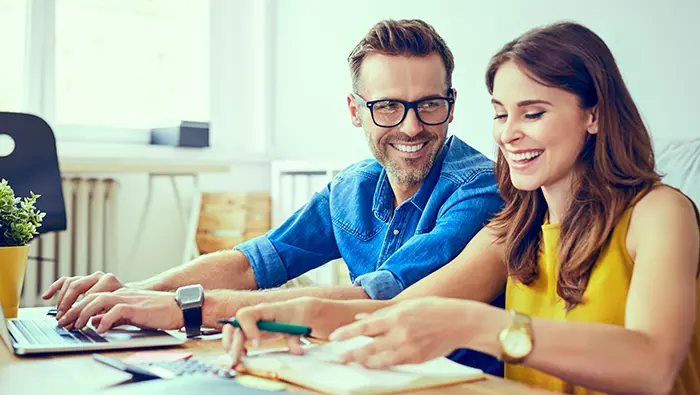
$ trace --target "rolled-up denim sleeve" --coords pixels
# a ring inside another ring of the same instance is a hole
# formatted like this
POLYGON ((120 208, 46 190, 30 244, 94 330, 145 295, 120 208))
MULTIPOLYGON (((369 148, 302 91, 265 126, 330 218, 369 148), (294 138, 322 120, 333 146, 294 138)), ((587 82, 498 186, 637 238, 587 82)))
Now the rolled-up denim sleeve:
POLYGON ((278 287, 295 278, 332 260, 341 258, 333 232, 329 201, 330 183, 325 188, 315 194, 307 204, 298 210, 279 227, 263 235, 238 245, 234 248, 241 251, 247 258, 253 270, 259 289, 278 287))
POLYGON ((435 225, 430 232, 414 235, 393 254, 375 271, 355 278, 354 284, 362 286, 366 293, 373 299, 391 299, 414 283, 429 275, 455 258, 473 238, 503 206, 492 172, 484 172, 473 180, 460 186, 443 205, 435 225))

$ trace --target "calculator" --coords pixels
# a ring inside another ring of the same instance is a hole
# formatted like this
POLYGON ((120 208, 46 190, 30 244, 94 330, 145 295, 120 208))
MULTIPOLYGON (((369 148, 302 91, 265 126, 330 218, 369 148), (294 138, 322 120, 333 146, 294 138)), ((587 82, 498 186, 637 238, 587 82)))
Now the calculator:
POLYGON ((184 376, 197 375, 204 375, 217 376, 223 378, 232 378, 236 376, 235 370, 221 367, 192 358, 182 360, 153 362, 133 364, 128 364, 116 359, 100 354, 93 354, 93 358, 99 362, 109 366, 132 374, 134 378, 143 380, 156 379, 170 379, 184 376))

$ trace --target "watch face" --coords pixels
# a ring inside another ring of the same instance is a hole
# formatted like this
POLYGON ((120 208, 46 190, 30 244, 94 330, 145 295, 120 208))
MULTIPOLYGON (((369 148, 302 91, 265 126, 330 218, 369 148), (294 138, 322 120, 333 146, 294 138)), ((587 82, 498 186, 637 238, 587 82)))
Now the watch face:
POLYGON ((532 351, 532 343, 528 334, 522 331, 514 331, 505 331, 501 333, 501 342, 503 350, 510 356, 514 358, 521 358, 526 356, 532 351))
POLYGON ((184 305, 187 304, 197 302, 199 301, 202 295, 202 287, 194 285, 196 286, 191 286, 180 288, 177 293, 180 303, 184 305))

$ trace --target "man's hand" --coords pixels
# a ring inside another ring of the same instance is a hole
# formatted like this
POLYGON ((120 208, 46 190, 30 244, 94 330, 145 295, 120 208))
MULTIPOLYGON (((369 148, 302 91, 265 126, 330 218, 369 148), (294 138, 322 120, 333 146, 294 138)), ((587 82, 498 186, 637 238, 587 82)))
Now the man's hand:
POLYGON ((59 319, 66 313, 81 295, 88 295, 103 292, 112 292, 125 287, 117 278, 114 274, 99 271, 87 276, 62 277, 52 284, 41 297, 46 300, 58 293, 57 302, 57 313, 56 318, 59 319))
POLYGON ((69 309, 58 321, 58 325, 67 329, 80 329, 86 326, 91 317, 93 326, 97 329, 97 333, 103 333, 114 326, 123 325, 132 325, 146 329, 178 329, 182 327, 184 319, 181 310, 176 301, 174 293, 123 289, 112 293, 92 293, 69 309))

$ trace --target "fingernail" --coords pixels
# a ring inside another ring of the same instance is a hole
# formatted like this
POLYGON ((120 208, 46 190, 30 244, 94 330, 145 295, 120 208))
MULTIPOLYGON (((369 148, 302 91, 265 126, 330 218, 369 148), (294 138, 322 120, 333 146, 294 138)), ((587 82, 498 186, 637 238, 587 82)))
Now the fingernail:
POLYGON ((360 313, 355 316, 355 320, 360 320, 365 318, 369 316, 371 314, 364 313, 360 313))
POLYGON ((379 362, 378 358, 374 357, 371 357, 367 359, 365 363, 365 366, 372 369, 379 367, 379 362))
POLYGON ((252 343, 253 347, 258 348, 260 346, 260 342, 258 338, 254 338, 253 340, 252 338, 252 343))
POLYGON ((59 321, 64 314, 62 311, 58 311, 60 312, 57 312, 56 317, 57 321, 58 319, 59 321))
POLYGON ((345 353, 342 354, 336 357, 337 359, 337 363, 342 364, 346 364, 349 362, 350 358, 349 354, 345 353))
POLYGON ((338 339, 339 337, 340 332, 339 330, 335 330, 329 335, 329 339, 330 341, 334 341, 338 339))

